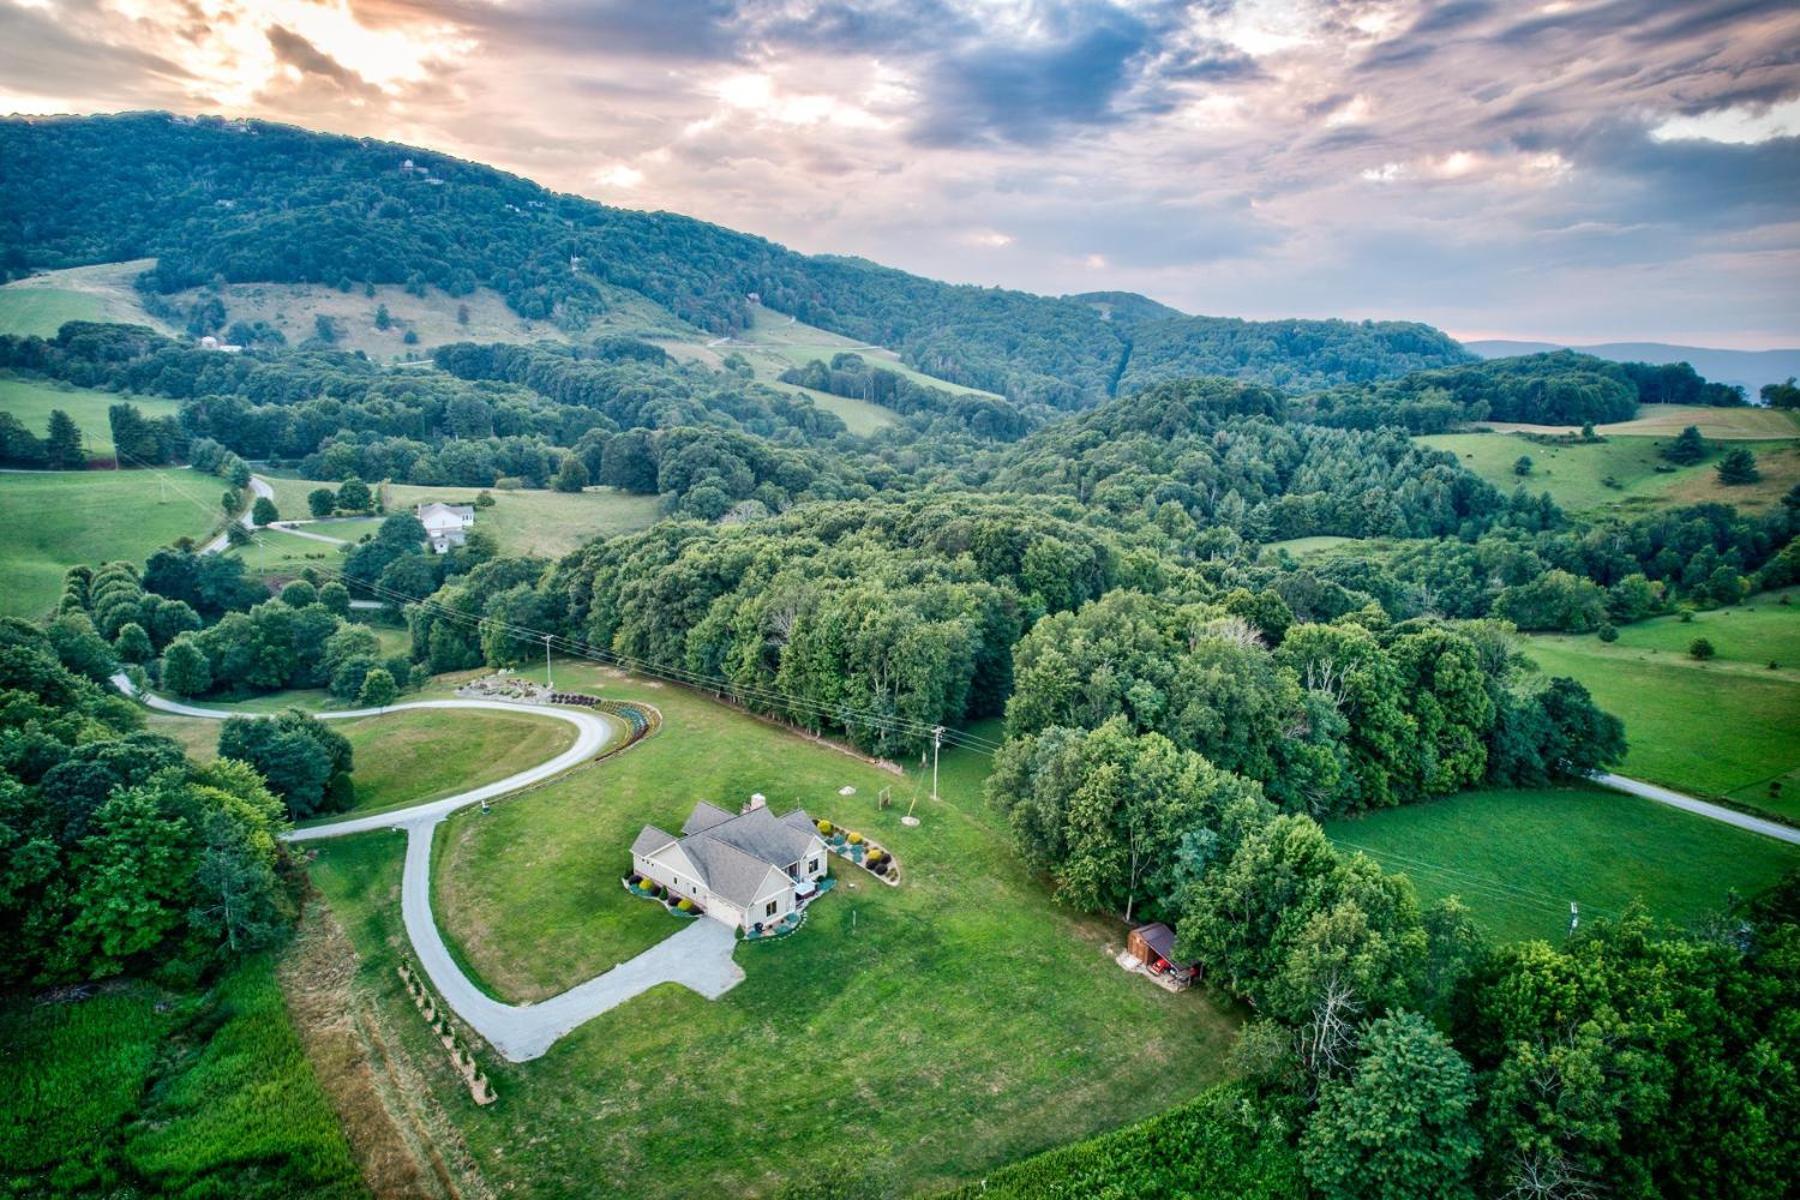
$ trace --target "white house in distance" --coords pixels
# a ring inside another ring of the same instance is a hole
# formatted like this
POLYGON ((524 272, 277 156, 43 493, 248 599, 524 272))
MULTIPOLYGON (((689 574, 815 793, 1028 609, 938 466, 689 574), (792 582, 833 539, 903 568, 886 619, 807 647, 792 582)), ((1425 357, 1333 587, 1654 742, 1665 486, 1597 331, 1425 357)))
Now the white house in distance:
POLYGON ((450 505, 439 502, 431 502, 416 506, 415 513, 424 527, 433 551, 442 555, 453 547, 463 545, 466 539, 466 531, 475 523, 475 508, 471 505, 450 505))
POLYGON ((808 814, 798 809, 778 818, 760 801, 738 816, 703 801, 698 804, 678 837, 646 825, 631 847, 634 871, 670 889, 673 896, 690 898, 711 918, 742 929, 779 922, 818 890, 816 881, 827 874, 827 849, 808 814))

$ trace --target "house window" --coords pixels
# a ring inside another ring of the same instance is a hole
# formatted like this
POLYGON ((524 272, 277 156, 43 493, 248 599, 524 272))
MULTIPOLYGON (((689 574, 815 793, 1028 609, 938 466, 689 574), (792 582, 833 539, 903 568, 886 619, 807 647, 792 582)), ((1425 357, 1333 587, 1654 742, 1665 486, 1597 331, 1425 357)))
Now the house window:
POLYGON ((765 916, 775 916, 778 910, 778 901, 772 900, 765 905, 765 916))
POLYGON ((819 869, 819 861, 816 859, 808 861, 808 875, 817 873, 819 869))

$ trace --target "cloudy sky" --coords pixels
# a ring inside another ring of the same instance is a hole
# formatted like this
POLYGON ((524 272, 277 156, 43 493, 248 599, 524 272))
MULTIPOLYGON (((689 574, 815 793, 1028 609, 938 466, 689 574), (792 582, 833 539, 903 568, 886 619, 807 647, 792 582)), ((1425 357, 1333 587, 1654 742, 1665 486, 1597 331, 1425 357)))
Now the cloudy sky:
POLYGON ((153 108, 259 116, 434 147, 612 203, 685 212, 810 250, 857 254, 936 277, 1055 293, 1129 288, 1198 314, 1421 318, 1463 336, 1665 340, 1749 347, 1800 344, 1800 13, 1793 0, 1188 0, 0 0, 0 112, 49 113, 153 108))

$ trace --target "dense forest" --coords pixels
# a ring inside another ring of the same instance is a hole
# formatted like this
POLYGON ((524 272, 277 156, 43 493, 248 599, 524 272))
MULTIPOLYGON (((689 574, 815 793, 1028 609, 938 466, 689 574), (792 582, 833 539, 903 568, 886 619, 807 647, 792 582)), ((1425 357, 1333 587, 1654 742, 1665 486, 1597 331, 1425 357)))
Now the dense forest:
POLYGON ((1299 387, 1361 381, 1470 358, 1452 340, 1423 326, 1319 321, 1252 322, 1167 315, 1139 333, 1131 321, 1109 319, 1089 303, 992 288, 946 285, 856 259, 800 255, 765 240, 680 216, 612 208, 447 156, 390 144, 322 135, 268 123, 138 114, 104 118, 38 118, 0 122, 0 268, 8 272, 157 257, 146 285, 163 293, 224 281, 427 284, 458 296, 488 285, 522 316, 579 331, 607 307, 602 284, 638 291, 702 330, 726 334, 749 326, 753 301, 843 335, 892 348, 919 371, 1022 401, 1076 409, 1114 393, 1122 374, 1139 383, 1205 370, 1299 387))
POLYGON ((1303 402, 1305 420, 1358 430, 1397 426, 1415 434, 1444 432, 1462 423, 1481 420, 1576 426, 1631 420, 1640 404, 1661 403, 1726 407, 1747 403, 1741 389, 1704 380, 1687 364, 1618 363, 1566 350, 1411 372, 1404 377, 1324 390, 1303 402))

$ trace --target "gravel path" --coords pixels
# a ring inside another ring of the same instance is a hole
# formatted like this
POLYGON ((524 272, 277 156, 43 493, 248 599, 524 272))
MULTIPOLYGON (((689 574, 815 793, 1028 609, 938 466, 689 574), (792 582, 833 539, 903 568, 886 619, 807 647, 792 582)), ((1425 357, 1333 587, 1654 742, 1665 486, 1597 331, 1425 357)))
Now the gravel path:
MULTIPOLYGON (((431 844, 436 827, 453 811, 539 783, 594 757, 626 731, 625 723, 605 713, 489 700, 423 700, 389 706, 317 713, 318 719, 341 720, 416 709, 479 709, 519 713, 566 721, 579 729, 576 744, 548 761, 481 788, 410 807, 288 831, 282 838, 296 843, 384 829, 402 829, 408 837, 402 884, 402 920, 421 967, 450 1008, 510 1061, 523 1062, 542 1056, 565 1033, 659 984, 674 982, 714 1000, 745 978, 733 958, 737 933, 723 924, 707 918, 696 919, 654 947, 596 977, 536 1005, 508 1005, 486 995, 464 973, 452 957, 431 912, 431 844)), ((113 685, 154 709, 188 718, 221 719, 246 714, 185 704, 136 689, 123 673, 113 676, 113 685)))
POLYGON ((1648 783, 1609 773, 1593 775, 1595 781, 1609 787, 1743 829, 1792 844, 1800 845, 1800 828, 1761 818, 1648 783))
POLYGON ((298 527, 299 522, 290 522, 279 521, 271 523, 270 528, 298 537, 337 546, 349 544, 347 540, 309 531, 298 527))

